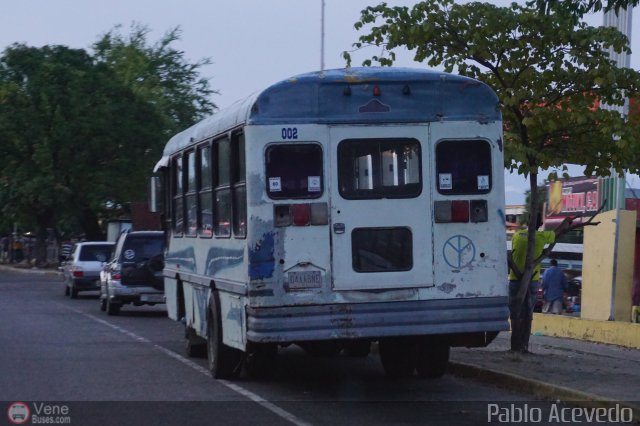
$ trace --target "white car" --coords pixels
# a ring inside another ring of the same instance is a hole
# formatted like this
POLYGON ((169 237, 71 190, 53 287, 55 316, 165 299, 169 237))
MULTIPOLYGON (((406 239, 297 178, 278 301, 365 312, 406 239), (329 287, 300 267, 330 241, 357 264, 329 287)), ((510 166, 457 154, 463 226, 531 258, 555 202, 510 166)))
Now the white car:
POLYGON ((97 242, 82 242, 75 245, 71 254, 63 263, 62 269, 65 286, 65 295, 75 299, 80 291, 95 291, 100 290, 100 274, 103 267, 110 258, 115 243, 104 241, 97 242))

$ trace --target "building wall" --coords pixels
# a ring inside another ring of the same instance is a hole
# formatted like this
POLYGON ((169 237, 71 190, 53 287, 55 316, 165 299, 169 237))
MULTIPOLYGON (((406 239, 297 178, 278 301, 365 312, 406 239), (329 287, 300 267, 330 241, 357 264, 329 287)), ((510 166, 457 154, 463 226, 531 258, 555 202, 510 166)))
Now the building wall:
POLYGON ((620 227, 618 237, 617 262, 614 258, 616 234, 616 210, 599 214, 594 220, 601 223, 596 226, 589 226, 585 228, 583 261, 582 308, 581 317, 586 319, 603 320, 630 321, 632 302, 631 298, 633 282, 636 224, 636 211, 620 210, 620 227), (616 279, 614 297, 614 317, 610 319, 614 262, 616 267, 616 279))

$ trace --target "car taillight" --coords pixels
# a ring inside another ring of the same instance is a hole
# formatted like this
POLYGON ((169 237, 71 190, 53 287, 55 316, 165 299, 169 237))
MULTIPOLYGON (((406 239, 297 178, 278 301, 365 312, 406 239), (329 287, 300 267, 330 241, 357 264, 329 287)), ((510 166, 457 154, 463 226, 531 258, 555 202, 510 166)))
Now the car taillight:
POLYGON ((121 278, 121 273, 119 272, 112 272, 111 274, 111 278, 114 280, 120 280, 121 278))
POLYGON ((74 269, 72 273, 74 278, 82 278, 84 275, 82 270, 80 269, 74 269))

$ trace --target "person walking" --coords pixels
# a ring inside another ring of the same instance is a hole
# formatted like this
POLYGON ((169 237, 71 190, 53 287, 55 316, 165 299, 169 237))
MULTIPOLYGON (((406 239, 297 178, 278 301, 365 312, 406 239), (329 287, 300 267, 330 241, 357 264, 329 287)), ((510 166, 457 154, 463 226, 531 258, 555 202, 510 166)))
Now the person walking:
POLYGON ((563 271, 558 266, 556 259, 550 259, 551 266, 542 274, 542 288, 544 292, 544 304, 542 309, 543 313, 561 314, 563 310, 563 304, 564 294, 568 289, 568 283, 563 271))

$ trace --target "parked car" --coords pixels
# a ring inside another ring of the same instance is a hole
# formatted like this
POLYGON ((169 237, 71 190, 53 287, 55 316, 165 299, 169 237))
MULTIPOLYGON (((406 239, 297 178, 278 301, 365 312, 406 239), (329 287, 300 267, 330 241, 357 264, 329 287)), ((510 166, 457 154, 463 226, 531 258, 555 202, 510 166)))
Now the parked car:
POLYGON ((99 242, 82 242, 75 245, 70 255, 65 259, 63 259, 62 269, 65 286, 65 294, 75 299, 80 291, 96 291, 100 289, 100 271, 111 256, 111 254, 115 243, 104 241, 99 242))
POLYGON ((116 243, 112 258, 105 267, 101 275, 100 296, 100 307, 110 315, 117 315, 124 304, 131 304, 135 306, 152 305, 165 302, 164 291, 164 280, 162 274, 164 266, 164 231, 124 231, 116 243))

